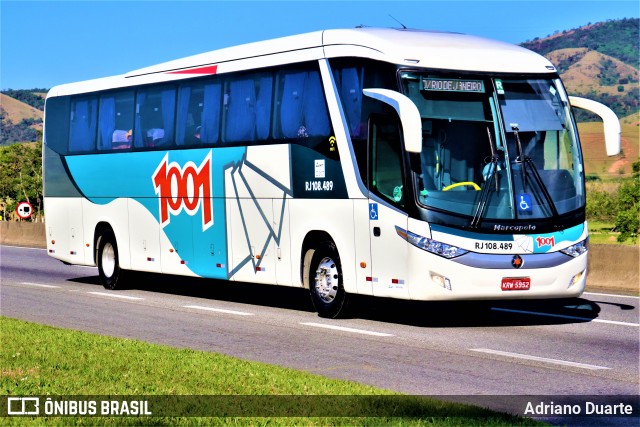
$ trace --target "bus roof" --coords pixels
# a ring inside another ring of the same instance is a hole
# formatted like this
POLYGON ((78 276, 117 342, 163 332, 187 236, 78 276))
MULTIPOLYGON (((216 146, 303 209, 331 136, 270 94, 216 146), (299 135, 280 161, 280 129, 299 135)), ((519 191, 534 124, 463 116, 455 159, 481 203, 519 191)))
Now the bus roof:
POLYGON ((132 71, 122 75, 58 86, 50 91, 49 96, 55 96, 165 81, 170 81, 199 75, 216 74, 333 57, 364 57, 407 66, 449 70, 502 73, 552 73, 556 71, 552 64, 545 58, 522 47, 499 41, 465 34, 408 29, 374 28, 363 28, 325 30, 225 48, 179 59, 132 71))

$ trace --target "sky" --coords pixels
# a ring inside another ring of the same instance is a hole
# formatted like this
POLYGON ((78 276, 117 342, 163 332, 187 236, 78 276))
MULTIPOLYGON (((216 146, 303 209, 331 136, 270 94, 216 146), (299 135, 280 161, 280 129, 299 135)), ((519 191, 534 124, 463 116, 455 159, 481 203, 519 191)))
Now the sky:
POLYGON ((637 0, 611 1, 604 0, 468 1, 363 1, 129 1, 46 1, 0 0, 0 89, 50 88, 60 84, 114 75, 179 58, 239 44, 330 28, 352 28, 358 25, 385 27, 399 27, 398 21, 411 28, 459 32, 492 38, 515 44, 598 21, 640 17, 640 7, 637 0))

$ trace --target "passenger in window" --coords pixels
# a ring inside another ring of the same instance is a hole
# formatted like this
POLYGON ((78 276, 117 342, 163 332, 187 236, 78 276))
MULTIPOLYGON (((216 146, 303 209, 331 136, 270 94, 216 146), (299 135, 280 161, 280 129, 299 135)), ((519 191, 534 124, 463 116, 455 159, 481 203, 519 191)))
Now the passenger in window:
POLYGON ((132 130, 127 131, 123 130, 116 129, 113 133, 112 140, 112 144, 111 149, 126 149, 130 148, 132 139, 132 130))
POLYGON ((149 147, 153 147, 162 145, 164 141, 164 136, 165 134, 164 129, 156 128, 152 128, 147 131, 146 140, 145 146, 149 147))
POLYGON ((193 143, 200 143, 201 137, 201 126, 197 126, 194 132, 193 137, 193 143))

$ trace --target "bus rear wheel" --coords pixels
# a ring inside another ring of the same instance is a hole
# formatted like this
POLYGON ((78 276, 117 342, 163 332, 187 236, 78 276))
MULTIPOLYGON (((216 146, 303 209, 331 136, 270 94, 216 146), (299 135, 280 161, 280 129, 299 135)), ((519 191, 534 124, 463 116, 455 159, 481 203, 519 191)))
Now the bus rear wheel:
POLYGON ((114 233, 110 229, 103 232, 98 241, 98 247, 97 260, 100 282, 104 288, 112 290, 119 289, 123 287, 125 273, 119 266, 119 258, 117 245, 114 233))
POLYGON ((342 273, 340 259, 336 248, 334 244, 330 242, 322 242, 315 250, 309 266, 309 284, 311 299, 315 309, 320 317, 331 318, 337 318, 345 314, 348 304, 348 295, 344 290, 342 273))

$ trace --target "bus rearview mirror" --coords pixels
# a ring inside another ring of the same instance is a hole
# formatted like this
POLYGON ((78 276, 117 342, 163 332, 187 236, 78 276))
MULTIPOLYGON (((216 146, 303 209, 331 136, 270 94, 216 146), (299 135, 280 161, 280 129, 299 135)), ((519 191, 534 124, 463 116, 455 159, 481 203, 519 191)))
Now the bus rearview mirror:
POLYGON ((415 104, 406 96, 396 91, 385 89, 372 88, 370 89, 363 89, 363 94, 367 96, 378 100, 394 108, 399 116, 402 127, 404 139, 405 151, 413 153, 420 153, 422 146, 422 124, 420 114, 415 104))
POLYGON ((613 156, 619 154, 620 150, 620 144, 621 128, 619 120, 615 113, 608 107, 598 102, 589 99, 573 96, 569 96, 569 100, 573 108, 580 108, 591 112, 602 118, 604 126, 605 141, 606 151, 608 156, 613 156))

